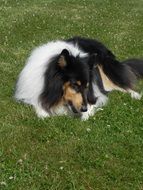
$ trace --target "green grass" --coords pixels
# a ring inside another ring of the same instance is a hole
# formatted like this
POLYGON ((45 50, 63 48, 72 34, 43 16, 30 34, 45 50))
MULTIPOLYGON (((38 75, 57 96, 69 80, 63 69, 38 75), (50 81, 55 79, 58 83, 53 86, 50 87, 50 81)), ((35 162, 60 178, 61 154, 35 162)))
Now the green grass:
MULTIPOLYGON (((140 101, 132 100, 129 95, 116 92, 110 94, 110 100, 107 106, 85 122, 75 119, 67 117, 58 117, 41 120, 36 117, 34 111, 28 106, 16 103, 13 98, 14 85, 18 74, 22 68, 28 55, 32 48, 53 39, 64 39, 76 35, 85 36, 98 39, 104 43, 116 54, 119 59, 123 59, 131 57, 141 57, 143 54, 143 0, 129 0, 131 1, 119 0, 62 0, 0 0, 0 72, 0 112, 0 189, 5 190, 110 190, 143 190, 143 99, 140 101)), ((139 86, 140 90, 143 86, 142 81, 139 86)))

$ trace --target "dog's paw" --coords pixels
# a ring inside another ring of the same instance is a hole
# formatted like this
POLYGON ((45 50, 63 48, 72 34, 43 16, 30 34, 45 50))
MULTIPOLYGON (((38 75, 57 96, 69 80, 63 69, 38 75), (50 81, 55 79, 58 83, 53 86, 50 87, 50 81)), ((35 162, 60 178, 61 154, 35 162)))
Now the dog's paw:
POLYGON ((84 121, 85 121, 89 119, 89 117, 88 113, 84 113, 83 115, 82 113, 81 120, 84 121))
POLYGON ((81 120, 84 121, 88 120, 91 115, 92 117, 95 113, 95 109, 94 105, 88 105, 88 111, 83 113, 82 112, 81 120))
POLYGON ((131 97, 135 99, 140 100, 142 96, 142 95, 137 92, 133 91, 129 92, 131 93, 131 97))
POLYGON ((48 112, 47 112, 41 108, 39 108, 39 107, 35 109, 36 111, 37 116, 42 119, 47 118, 45 117, 49 117, 49 116, 48 112))

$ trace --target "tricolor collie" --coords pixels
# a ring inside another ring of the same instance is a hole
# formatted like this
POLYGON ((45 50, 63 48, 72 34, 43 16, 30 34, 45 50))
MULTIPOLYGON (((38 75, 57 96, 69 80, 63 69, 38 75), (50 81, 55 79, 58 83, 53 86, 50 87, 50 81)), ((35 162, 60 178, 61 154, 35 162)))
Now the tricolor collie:
POLYGON ((15 98, 33 106, 38 116, 42 118, 55 115, 72 115, 79 116, 84 120, 88 119, 88 117, 94 114, 98 107, 104 106, 107 101, 107 93, 113 90, 118 90, 130 93, 133 98, 140 99, 141 95, 133 90, 137 78, 143 76, 143 61, 136 59, 128 60, 121 62, 117 60, 113 53, 102 44, 96 40, 89 39, 85 38, 75 37, 64 41, 53 41, 37 48, 33 51, 19 77, 16 86, 15 98))

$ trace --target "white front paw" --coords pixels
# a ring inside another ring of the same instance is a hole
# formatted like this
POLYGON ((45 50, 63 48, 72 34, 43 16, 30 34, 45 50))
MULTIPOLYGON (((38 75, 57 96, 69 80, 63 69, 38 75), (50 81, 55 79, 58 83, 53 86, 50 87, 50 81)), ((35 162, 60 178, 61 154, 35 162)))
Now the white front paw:
POLYGON ((83 113, 82 112, 81 120, 86 121, 84 120, 88 120, 90 116, 93 116, 95 112, 95 108, 94 105, 88 105, 88 111, 83 113))
POLYGON ((86 112, 82 114, 81 119, 83 121, 85 121, 89 119, 89 116, 88 112, 86 112))

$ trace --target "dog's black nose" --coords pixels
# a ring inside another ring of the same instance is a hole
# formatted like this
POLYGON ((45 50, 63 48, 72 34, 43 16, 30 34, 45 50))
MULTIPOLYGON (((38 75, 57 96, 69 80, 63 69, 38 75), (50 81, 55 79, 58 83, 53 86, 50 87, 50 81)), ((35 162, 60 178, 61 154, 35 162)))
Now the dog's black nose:
POLYGON ((87 110, 87 106, 82 106, 81 108, 81 112, 86 112, 87 110))

